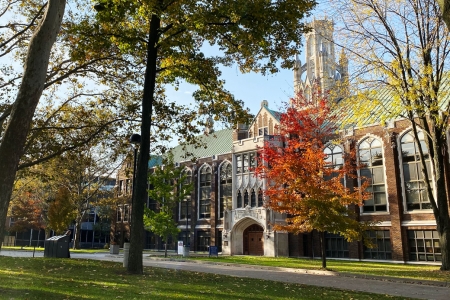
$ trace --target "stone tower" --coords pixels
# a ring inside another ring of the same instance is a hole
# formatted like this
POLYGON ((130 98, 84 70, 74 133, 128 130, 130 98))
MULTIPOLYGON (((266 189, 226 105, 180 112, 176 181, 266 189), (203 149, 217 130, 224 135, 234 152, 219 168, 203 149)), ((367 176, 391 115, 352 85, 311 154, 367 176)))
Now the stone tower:
MULTIPOLYGON (((348 62, 344 51, 341 51, 338 63, 336 59, 333 37, 333 22, 329 20, 325 19, 323 20, 314 20, 308 24, 313 29, 306 35, 305 56, 306 62, 303 65, 297 54, 294 70, 294 88, 295 94, 303 93, 306 99, 312 100, 312 93, 319 90, 323 93, 331 92, 336 86, 343 86, 343 83, 347 81, 348 73, 348 62)), ((338 98, 344 95, 333 94, 338 98)), ((340 91, 338 94, 342 94, 340 91)))

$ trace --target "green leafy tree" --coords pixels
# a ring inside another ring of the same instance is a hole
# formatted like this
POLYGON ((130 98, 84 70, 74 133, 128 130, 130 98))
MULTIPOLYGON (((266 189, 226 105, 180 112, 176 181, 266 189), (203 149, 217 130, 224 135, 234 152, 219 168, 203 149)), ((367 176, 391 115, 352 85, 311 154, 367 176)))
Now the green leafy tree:
MULTIPOLYGON (((235 99, 224 87, 224 82, 220 77, 219 65, 231 66, 236 63, 242 72, 260 72, 264 74, 277 72, 281 62, 281 67, 288 68, 293 66, 295 56, 301 43, 302 34, 308 30, 302 20, 316 4, 314 0, 284 0, 276 1, 256 0, 252 1, 238 0, 198 1, 194 0, 174 1, 169 0, 129 1, 110 0, 97 3, 97 21, 90 26, 91 36, 109 37, 104 41, 115 45, 128 55, 137 66, 145 61, 145 77, 141 104, 142 108, 140 132, 142 136, 133 196, 133 203, 130 253, 128 272, 142 274, 143 203, 146 196, 148 164, 150 152, 151 128, 154 124, 153 119, 160 111, 155 110, 167 83, 176 85, 182 80, 199 87, 193 95, 202 113, 212 116, 216 120, 221 120, 232 123, 247 122, 248 115, 242 108, 242 102, 235 99), (216 53, 210 56, 205 54, 205 48, 213 47, 216 53)), ((91 47, 89 42, 80 44, 91 47)))
POLYGON ((193 185, 190 181, 188 174, 184 172, 184 168, 174 166, 173 157, 169 155, 163 166, 156 167, 153 172, 149 177, 149 183, 151 187, 148 193, 150 198, 156 201, 159 205, 159 211, 155 211, 145 208, 144 220, 144 224, 146 228, 162 238, 165 243, 165 257, 167 257, 167 246, 169 238, 176 235, 179 231, 177 227, 176 214, 179 203, 192 193, 193 189, 193 185))
MULTIPOLYGON (((336 2, 343 27, 339 37, 348 37, 344 43, 359 79, 352 83, 358 91, 354 97, 348 99, 347 103, 356 117, 377 122, 402 118, 409 120, 411 125, 415 143, 419 150, 423 188, 423 193, 429 201, 435 218, 439 235, 442 258, 441 270, 450 270, 450 217, 448 197, 448 178, 446 174, 450 168, 448 153, 448 139, 450 103, 448 101, 448 90, 443 87, 448 68, 450 37, 437 4, 434 0, 377 1, 373 0, 363 0, 353 1, 343 0, 336 2), (391 95, 389 104, 382 103, 377 97, 378 92, 385 90, 391 95), (426 164, 428 154, 432 167, 427 169, 426 164), (424 135, 424 143, 419 142, 421 131, 424 135), (379 109, 376 114, 372 114, 375 107, 379 109), (357 43, 358 49, 353 48, 357 43)), ((349 118, 349 122, 358 123, 354 118, 349 118)))

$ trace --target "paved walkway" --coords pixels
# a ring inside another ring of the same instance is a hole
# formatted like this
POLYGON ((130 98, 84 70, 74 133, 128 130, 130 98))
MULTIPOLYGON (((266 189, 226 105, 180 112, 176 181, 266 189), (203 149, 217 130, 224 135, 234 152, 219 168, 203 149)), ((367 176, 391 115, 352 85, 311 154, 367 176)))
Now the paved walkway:
MULTIPOLYGON (((414 281, 411 283, 401 279, 389 280, 382 277, 368 279, 357 276, 341 276, 331 272, 268 267, 239 265, 218 263, 202 263, 191 261, 167 260, 147 256, 144 254, 143 266, 155 267, 225 275, 231 276, 253 278, 291 283, 294 283, 358 291, 421 299, 450 300, 450 287, 439 286, 440 283, 414 281)), ((103 260, 109 261, 122 262, 124 256, 120 255, 111 255, 106 253, 84 254, 71 253, 71 258, 77 258, 103 260)), ((17 251, 7 251, 1 250, 0 255, 9 256, 31 257, 33 252, 17 251)), ((43 252, 36 252, 35 257, 43 257, 43 252)))

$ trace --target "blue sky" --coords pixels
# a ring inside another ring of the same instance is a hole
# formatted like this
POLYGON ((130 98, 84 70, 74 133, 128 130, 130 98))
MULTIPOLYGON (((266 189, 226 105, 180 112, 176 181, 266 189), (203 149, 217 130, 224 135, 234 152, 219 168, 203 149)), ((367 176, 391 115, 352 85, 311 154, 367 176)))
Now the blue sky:
MULTIPOLYGON (((222 68, 222 75, 226 82, 225 86, 227 90, 234 94, 235 98, 243 100, 248 108, 250 108, 252 114, 257 114, 262 100, 268 100, 269 106, 274 109, 278 109, 281 103, 289 100, 293 95, 293 70, 282 70, 278 73, 264 76, 256 73, 241 74, 237 66, 233 68, 222 68)), ((191 94, 195 91, 196 87, 188 84, 181 84, 177 92, 173 88, 167 87, 167 93, 168 99, 173 100, 179 103, 188 104, 194 102, 191 94)))

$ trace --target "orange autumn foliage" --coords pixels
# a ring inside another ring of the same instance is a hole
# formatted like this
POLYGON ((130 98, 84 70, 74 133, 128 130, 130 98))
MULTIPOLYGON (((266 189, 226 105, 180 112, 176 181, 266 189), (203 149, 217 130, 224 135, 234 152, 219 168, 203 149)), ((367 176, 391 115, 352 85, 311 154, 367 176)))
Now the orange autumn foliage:
POLYGON ((316 231, 322 232, 339 233, 348 240, 359 240, 370 224, 360 223, 355 215, 354 205, 361 205, 367 197, 365 190, 368 184, 367 180, 359 187, 349 187, 345 183, 356 182, 357 170, 356 157, 355 152, 342 151, 343 157, 336 159, 324 152, 325 147, 338 147, 341 141, 335 140, 337 131, 335 120, 327 100, 316 95, 315 102, 310 102, 301 97, 292 100, 285 113, 281 115, 280 124, 277 129, 279 134, 270 141, 266 141, 264 147, 259 150, 260 164, 254 171, 258 176, 266 180, 266 207, 278 212, 287 214, 286 222, 274 224, 274 229, 296 233, 316 231))

